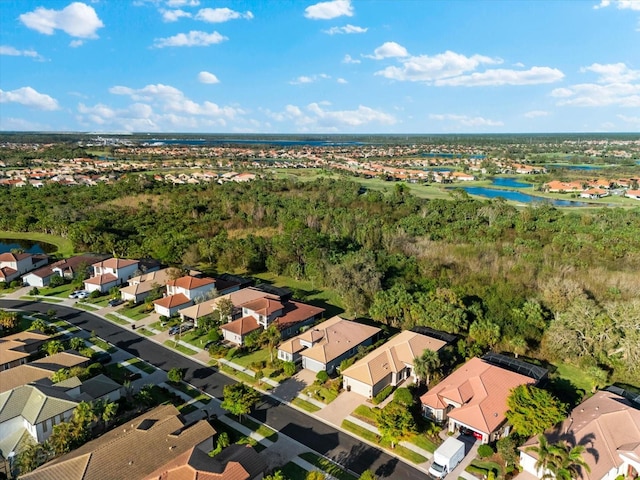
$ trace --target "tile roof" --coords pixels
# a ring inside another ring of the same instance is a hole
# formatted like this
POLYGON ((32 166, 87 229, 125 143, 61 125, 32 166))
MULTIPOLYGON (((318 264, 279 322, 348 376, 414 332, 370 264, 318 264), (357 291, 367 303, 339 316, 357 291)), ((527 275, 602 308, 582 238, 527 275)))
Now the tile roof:
POLYGON ((115 258, 113 257, 106 260, 95 263, 91 266, 95 267, 99 267, 115 269, 123 268, 132 265, 140 264, 138 260, 115 258))
POLYGON ((153 302, 155 306, 156 305, 166 308, 171 308, 193 302, 187 297, 183 293, 178 293, 180 294, 170 295, 162 298, 153 302))
POLYGON ((184 276, 177 279, 167 281, 167 286, 172 286, 180 288, 187 290, 192 290, 203 286, 215 284, 217 282, 212 278, 207 277, 201 278, 189 276, 184 276))
POLYGON ((227 323, 221 326, 221 330, 226 330, 232 333, 243 336, 256 330, 261 328, 256 319, 252 316, 247 316, 227 323))
POLYGON ((29 363, 17 366, 0 372, 0 392, 5 392, 17 387, 46 378, 51 378, 56 371, 62 368, 68 368, 78 365, 86 364, 89 360, 85 357, 65 352, 61 352, 29 363))
POLYGON ((106 273, 89 278, 83 281, 86 284, 99 285, 103 285, 109 283, 118 281, 118 277, 110 273, 106 273))
POLYGON ((286 303, 282 315, 274 321, 280 330, 284 330, 299 323, 309 319, 309 318, 323 314, 325 309, 318 307, 291 300, 286 303))
MULTIPOLYGON (((628 400, 614 393, 606 391, 599 391, 576 407, 564 422, 545 433, 550 443, 566 440, 572 445, 577 444, 586 444, 587 448, 581 455, 590 468, 590 472, 582 471, 579 478, 586 480, 598 480, 605 477, 610 470, 623 464, 620 453, 640 461, 640 409, 628 400)), ((537 458, 535 453, 527 449, 532 446, 538 445, 537 436, 528 440, 521 449, 528 455, 537 458)))
POLYGON ((60 260, 51 264, 50 267, 53 269, 59 269, 63 271, 63 273, 75 273, 79 268, 83 266, 87 267, 95 262, 96 258, 93 256, 83 255, 80 255, 60 260))
POLYGON ((444 346, 446 342, 411 331, 405 330, 342 372, 342 376, 347 376, 371 386, 375 385, 392 372, 397 373, 408 366, 412 366, 415 358, 421 356, 426 349, 437 351, 444 346))
POLYGON ((301 352, 301 356, 307 357, 321 362, 325 364, 337 358, 355 348, 381 331, 379 328, 366 325, 343 319, 339 316, 335 316, 330 319, 315 326, 298 336, 300 340, 316 338, 312 346, 301 352), (321 338, 317 338, 320 334, 321 338))
POLYGON ((480 432, 490 434, 506 420, 505 413, 507 409, 507 399, 512 389, 523 384, 536 384, 535 379, 490 364, 479 358, 472 358, 426 393, 420 399, 422 404, 435 409, 447 408, 448 400, 462 405, 448 412, 448 416, 480 432))
POLYGON ((24 385, 0 394, 0 424, 8 421, 16 417, 21 416, 32 425, 36 425, 46 420, 54 417, 75 408, 77 403, 63 391, 53 387, 41 385, 24 385))
POLYGON ((155 270, 151 272, 148 272, 136 277, 131 278, 128 283, 129 285, 136 284, 141 283, 139 284, 145 283, 149 285, 156 283, 159 285, 164 285, 171 279, 170 277, 171 269, 167 268, 163 268, 165 269, 155 270))
POLYGON ((244 303, 240 305, 243 309, 247 309, 252 311, 260 315, 269 316, 280 310, 282 310, 284 307, 283 303, 278 300, 273 299, 264 297, 265 298, 258 298, 254 300, 244 303))
POLYGON ((0 255, 0 262, 15 262, 28 258, 32 257, 32 254, 26 253, 18 253, 6 252, 1 254, 0 255))
POLYGON ((212 458, 198 448, 193 448, 164 465, 155 472, 145 478, 145 480, 249 480, 254 478, 259 474, 265 471, 267 467, 266 463, 262 458, 251 446, 234 444, 222 450, 219 454, 212 458))
POLYGON ((37 332, 30 332, 26 331, 0 338, 0 365, 24 358, 29 357, 31 353, 37 350, 40 345, 50 337, 37 332))
POLYGON ((212 437, 216 432, 205 419, 187 426, 176 408, 171 405, 161 405, 144 414, 65 455, 56 459, 21 477, 25 480, 119 480, 123 479, 136 480, 145 478, 159 468, 168 457, 177 457, 212 437))

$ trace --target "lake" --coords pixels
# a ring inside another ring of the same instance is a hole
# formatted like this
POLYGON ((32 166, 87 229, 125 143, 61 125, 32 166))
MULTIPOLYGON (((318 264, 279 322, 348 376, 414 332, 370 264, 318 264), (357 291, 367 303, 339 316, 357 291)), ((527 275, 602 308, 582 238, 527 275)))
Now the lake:
POLYGON ((553 164, 545 164, 544 166, 548 169, 560 169, 575 170, 590 171, 597 170, 603 168, 602 166, 586 165, 575 165, 553 164))
POLYGON ((517 191, 513 191, 494 189, 483 187, 460 187, 468 193, 472 195, 476 195, 491 198, 496 198, 501 197, 511 201, 522 203, 547 203, 559 207, 575 207, 594 206, 586 202, 567 200, 549 199, 526 194, 517 191))
POLYGON ((519 188, 529 188, 533 187, 533 184, 521 182, 515 179, 511 178, 504 178, 501 177, 492 179, 492 184, 498 186, 502 187, 519 188))
POLYGON ((0 253, 10 252, 15 249, 21 249, 25 252, 34 254, 51 253, 56 251, 57 247, 54 245, 42 242, 37 242, 21 239, 4 238, 0 240, 0 253))

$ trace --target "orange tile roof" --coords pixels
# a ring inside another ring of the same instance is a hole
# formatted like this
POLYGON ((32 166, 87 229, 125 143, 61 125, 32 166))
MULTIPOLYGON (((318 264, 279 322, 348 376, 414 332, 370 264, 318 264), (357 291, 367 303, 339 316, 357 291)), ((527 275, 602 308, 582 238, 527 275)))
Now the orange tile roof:
POLYGON ((236 320, 232 321, 221 326, 221 330, 226 330, 232 333, 243 336, 253 331, 261 328, 256 319, 252 316, 247 316, 236 320))
POLYGON ((99 262, 93 264, 94 267, 100 267, 116 269, 123 268, 132 265, 140 263, 138 260, 125 259, 119 258, 109 258, 109 259, 99 262))
POLYGON ((269 316, 278 311, 283 309, 284 305, 280 301, 268 298, 258 298, 258 299, 250 301, 241 305, 241 307, 252 311, 260 315, 269 316))
POLYGON ((304 321, 314 316, 320 315, 325 312, 325 309, 295 301, 288 301, 284 308, 283 314, 274 321, 280 330, 286 329, 296 324, 304 321))
POLYGON ((168 308, 173 308, 177 306, 186 304, 191 302, 191 300, 183 294, 181 292, 180 294, 170 295, 154 301, 154 305, 157 305, 161 307, 168 308))
POLYGON ((480 432, 490 434, 504 422, 507 409, 507 399, 512 389, 523 384, 536 384, 535 379, 490 364, 479 358, 472 358, 420 398, 422 404, 435 409, 445 408, 448 400, 462 405, 448 412, 450 417, 480 432))
POLYGON ((206 277, 204 278, 200 278, 189 276, 184 276, 177 279, 168 281, 166 285, 185 289, 186 290, 190 290, 198 288, 206 285, 215 284, 216 282, 214 279, 206 277))

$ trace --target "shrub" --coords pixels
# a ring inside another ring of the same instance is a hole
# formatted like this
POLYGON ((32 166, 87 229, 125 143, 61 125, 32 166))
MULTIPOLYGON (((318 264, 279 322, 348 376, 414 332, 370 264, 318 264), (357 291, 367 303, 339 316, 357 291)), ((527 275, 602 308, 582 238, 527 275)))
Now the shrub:
POLYGON ((481 458, 486 458, 491 456, 495 453, 494 452, 493 448, 489 445, 487 444, 483 444, 478 447, 478 456, 481 458))
POLYGON ((93 290, 89 295, 89 297, 93 299, 97 298, 101 296, 101 292, 97 290, 93 290))
POLYGON ((294 362, 284 362, 283 366, 284 374, 288 377, 290 377, 294 375, 296 371, 296 366, 294 362))
POLYGON ((398 388, 394 393, 394 401, 395 401, 407 407, 412 406, 414 402, 414 398, 411 392, 408 388, 398 388))
POLYGON ((329 377, 328 373, 324 370, 322 370, 317 373, 316 378, 316 383, 320 384, 321 385, 328 381, 329 377))
POLYGON ((36 296, 34 295, 39 295, 40 292, 38 288, 36 287, 34 287, 29 291, 29 295, 36 296))
POLYGON ((383 401, 393 392, 394 388, 392 385, 389 385, 386 387, 377 394, 372 400, 372 402, 376 405, 382 402, 383 401))
POLYGON ((65 283, 65 279, 63 278, 58 274, 54 274, 50 279, 49 286, 53 288, 63 285, 65 283))
POLYGON ((18 280, 14 280, 10 282, 9 287, 12 288, 17 288, 21 286, 21 282, 18 280))

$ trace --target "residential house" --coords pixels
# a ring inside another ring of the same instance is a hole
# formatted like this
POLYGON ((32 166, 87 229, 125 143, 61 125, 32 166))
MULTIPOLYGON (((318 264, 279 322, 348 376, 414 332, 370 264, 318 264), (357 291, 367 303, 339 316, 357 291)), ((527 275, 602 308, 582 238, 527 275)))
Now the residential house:
POLYGON ((330 319, 314 326, 296 337, 282 343, 278 348, 278 358, 285 361, 301 362, 303 368, 316 372, 324 370, 331 375, 342 361, 355 355, 360 347, 365 347, 372 344, 381 330, 376 327, 369 326, 335 316, 330 319))
POLYGON ((533 385, 537 383, 536 379, 498 366, 475 356, 420 397, 423 415, 439 423, 448 423, 448 431, 453 432, 461 428, 466 428, 478 433, 482 438, 482 443, 488 443, 509 434, 509 427, 506 420, 507 400, 512 389, 520 385, 533 385))
POLYGON ((51 434, 54 425, 66 421, 72 417, 73 411, 79 402, 72 399, 64 390, 50 386, 31 384, 21 386, 0 394, 0 449, 1 453, 15 451, 21 439, 27 434, 37 443, 41 443, 48 439, 51 434))
POLYGON ((55 372, 63 368, 82 367, 87 366, 89 362, 89 358, 69 352, 62 352, 7 369, 0 371, 0 393, 8 391, 17 387, 41 380, 51 378, 55 372))
POLYGON ((106 259, 106 256, 87 255, 79 255, 60 260, 50 265, 51 269, 55 275, 56 273, 63 278, 69 280, 76 278, 80 274, 89 274, 90 268, 97 261, 95 260, 101 261, 106 259))
POLYGON ((61 477, 67 480, 140 480, 148 478, 162 467, 168 459, 176 459, 194 448, 206 453, 214 448, 213 437, 216 432, 205 419, 188 425, 174 405, 161 405, 139 416, 70 452, 45 464, 33 471, 22 476, 22 480, 48 480, 61 477))
POLYGON ((599 188, 591 188, 581 192, 580 195, 581 198, 593 199, 597 199, 602 198, 609 195, 609 191, 599 188))
POLYGON ((232 444, 213 457, 209 457, 202 449, 194 447, 177 457, 173 458, 155 472, 146 477, 145 480, 197 480, 201 479, 212 480, 261 480, 267 467, 265 460, 249 445, 232 444))
POLYGON ((254 331, 267 328, 273 323, 280 331, 283 338, 287 338, 299 332, 302 327, 315 323, 324 313, 324 309, 291 300, 283 301, 268 297, 253 300, 240 305, 242 312, 241 317, 222 325, 221 329, 225 340, 238 345, 242 345, 246 336, 254 331))
POLYGON ((182 321, 188 320, 192 320, 196 326, 199 318, 210 314, 216 309, 219 302, 224 299, 230 300, 234 306, 234 311, 230 320, 233 320, 242 317, 242 310, 239 306, 243 304, 257 299, 268 298, 275 300, 281 300, 281 297, 252 287, 241 289, 231 293, 225 294, 189 307, 180 310, 179 313, 182 321))
POLYGON ((114 258, 109 259, 92 264, 94 274, 92 277, 84 281, 84 286, 86 290, 90 292, 97 291, 104 293, 108 292, 112 288, 124 284, 133 277, 139 268, 140 262, 137 260, 114 258))
POLYGON ((217 292, 216 283, 215 279, 207 277, 201 278, 189 276, 184 276, 177 279, 169 280, 166 284, 166 292, 163 298, 153 302, 156 313, 167 317, 171 317, 181 309, 194 304, 196 299, 204 299, 217 292))
POLYGON ((625 194, 625 197, 633 199, 640 200, 640 190, 627 190, 625 194))
MULTIPOLYGON (((635 478, 640 475, 640 405, 610 391, 599 391, 573 409, 566 420, 544 433, 549 444, 565 441, 572 446, 583 444, 586 448, 581 457, 589 467, 590 471, 581 469, 577 480, 613 480, 618 477, 635 478)), ((520 464, 524 471, 543 479, 548 472, 536 468, 538 456, 531 448, 538 445, 538 437, 533 437, 520 448, 520 464)))
POLYGON ((6 252, 0 254, 0 280, 9 283, 23 275, 31 271, 44 266, 48 263, 49 256, 41 254, 19 253, 6 252))
POLYGON ((49 285, 51 279, 55 274, 52 270, 50 266, 46 266, 30 272, 22 276, 22 281, 24 285, 28 285, 32 287, 36 287, 41 288, 49 285))
POLYGON ((575 193, 580 192, 584 190, 582 182, 576 181, 570 182, 566 182, 558 181, 554 180, 544 185, 545 189, 549 192, 554 193, 575 193))
POLYGON ((121 298, 125 301, 131 301, 137 304, 143 302, 151 293, 154 289, 166 286, 167 282, 171 280, 170 269, 167 268, 148 272, 130 279, 127 286, 120 289, 121 298))
POLYGON ((0 371, 6 370, 26 363, 29 359, 39 352, 41 347, 51 337, 35 331, 24 331, 0 338, 0 371))
POLYGON ((414 359, 421 356, 425 350, 438 351, 448 342, 425 335, 411 331, 405 330, 400 333, 381 346, 371 352, 348 368, 341 372, 343 379, 343 385, 346 390, 355 392, 368 398, 372 398, 388 385, 396 386, 403 381, 409 378, 417 379, 413 367, 414 359))

